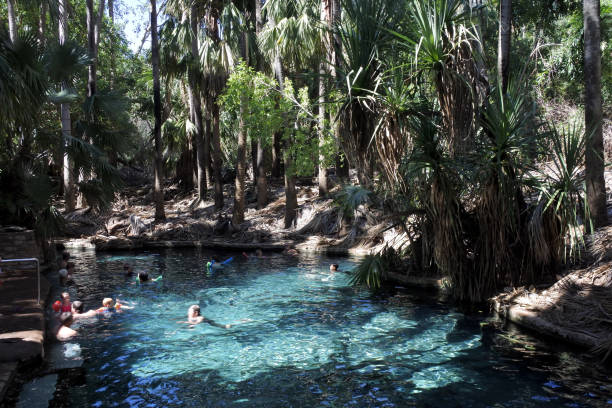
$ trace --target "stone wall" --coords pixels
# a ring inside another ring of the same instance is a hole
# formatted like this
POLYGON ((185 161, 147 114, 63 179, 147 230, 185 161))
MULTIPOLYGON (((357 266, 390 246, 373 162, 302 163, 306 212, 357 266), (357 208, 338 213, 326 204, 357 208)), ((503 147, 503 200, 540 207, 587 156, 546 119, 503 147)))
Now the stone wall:
POLYGON ((0 255, 4 260, 8 259, 31 258, 38 258, 41 263, 45 262, 43 252, 37 242, 33 231, 14 228, 0 228, 0 255))

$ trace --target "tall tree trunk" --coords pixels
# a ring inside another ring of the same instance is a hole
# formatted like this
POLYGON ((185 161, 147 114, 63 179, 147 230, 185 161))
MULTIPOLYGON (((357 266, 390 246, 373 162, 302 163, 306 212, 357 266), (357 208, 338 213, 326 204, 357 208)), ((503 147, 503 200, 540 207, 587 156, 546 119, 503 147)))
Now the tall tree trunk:
MULTIPOLYGON (((341 22, 341 7, 340 0, 330 0, 331 4, 331 13, 330 20, 327 25, 332 34, 332 43, 329 49, 331 54, 329 59, 330 63, 329 70, 333 85, 338 83, 338 73, 340 69, 340 57, 342 50, 342 43, 337 28, 341 22)), ((349 164, 345 154, 338 153, 336 156, 336 176, 342 180, 348 180, 349 176, 349 164)), ((332 112, 330 112, 330 123, 332 127, 336 144, 339 150, 342 150, 342 145, 340 137, 340 126, 339 122, 332 112)))
MULTIPOLYGON (((265 157, 264 144, 262 140, 258 140, 256 146, 256 168, 254 172, 256 176, 257 200, 257 208, 261 209, 266 207, 268 199, 267 184, 267 179, 265 163, 265 157)), ((259 35, 263 26, 263 20, 261 6, 262 8, 261 0, 254 0, 255 4, 255 22, 256 34, 259 35)), ((262 68, 261 58, 258 58, 257 63, 257 68, 260 72, 262 68)))
POLYGON ((509 69, 509 60, 511 40, 512 16, 512 0, 500 0, 500 14, 499 23, 498 46, 498 59, 497 63, 498 77, 498 82, 501 86, 504 94, 507 93, 509 69))
POLYGON ((329 193, 328 187, 327 170, 325 160, 325 156, 323 155, 323 151, 325 144, 325 121, 326 117, 325 106, 325 62, 320 62, 319 73, 319 118, 318 129, 319 135, 318 178, 319 196, 324 197, 329 193))
POLYGON ((93 0, 86 0, 86 14, 87 34, 88 50, 90 58, 90 63, 88 67, 87 97, 91 97, 95 94, 96 88, 96 70, 97 68, 95 50, 95 17, 94 13, 93 0))
POLYGON ((42 0, 40 6, 40 11, 38 27, 38 42, 39 46, 43 46, 45 41, 46 27, 46 20, 48 8, 48 4, 46 0, 42 0))
POLYGON ((245 201, 245 189, 246 167, 246 153, 247 141, 244 117, 246 114, 246 101, 244 96, 241 101, 238 137, 236 174, 235 183, 235 195, 232 221, 235 226, 239 225, 244 221, 245 201))
POLYGON ((320 19, 323 24, 321 35, 323 48, 327 54, 319 63, 319 122, 318 126, 319 134, 319 155, 318 159, 319 163, 318 181, 319 187, 319 196, 325 197, 328 193, 328 189, 327 170, 325 161, 325 157, 322 153, 325 143, 325 123, 326 119, 325 102, 325 94, 326 90, 325 85, 325 77, 327 73, 327 66, 330 65, 333 59, 332 34, 333 24, 333 6, 331 0, 322 0, 320 6, 320 19))
POLYGON ((9 36, 12 43, 15 43, 17 36, 17 27, 15 11, 15 0, 7 0, 8 26, 9 24, 9 36))
MULTIPOLYGON (((212 119, 209 115, 205 115, 204 128, 204 161, 206 168, 206 180, 207 186, 212 186, 214 182, 213 179, 213 173, 211 155, 212 128, 212 119)), ((205 106, 205 111, 207 110, 205 106)))
POLYGON ((162 122, 161 117, 162 111, 161 104, 160 85, 159 66, 160 62, 159 51, 157 25, 157 15, 156 0, 151 0, 151 45, 152 63, 155 123, 154 128, 155 153, 154 166, 154 188, 155 210, 155 220, 165 220, 162 165, 162 147, 161 130, 162 122))
POLYGON ((588 139, 585 161, 587 198, 591 213, 593 225, 596 228, 608 225, 608 219, 606 205, 606 193, 604 173, 605 168, 602 127, 601 64, 600 27, 600 0, 583 0, 584 28, 584 65, 585 87, 585 128, 588 139))
POLYGON ((271 175, 273 178, 277 178, 281 177, 282 173, 281 169, 282 149, 281 142, 282 136, 282 132, 277 132, 273 134, 272 157, 272 162, 271 175))
MULTIPOLYGON (((190 104, 193 111, 193 115, 192 119, 196 129, 195 137, 197 153, 197 185, 198 199, 203 202, 206 197, 207 186, 206 179, 206 168, 204 151, 205 147, 204 142, 204 131, 202 119, 202 113, 201 102, 199 94, 198 79, 198 74, 193 63, 188 72, 189 80, 189 90, 190 104)), ((195 5, 191 7, 190 21, 192 34, 191 41, 191 53, 193 58, 198 58, 198 44, 197 40, 198 30, 198 22, 196 16, 196 10, 195 5)))
POLYGON ((110 55, 110 79, 109 81, 110 85, 111 90, 114 88, 115 66, 115 55, 114 42, 113 44, 115 32, 114 19, 114 0, 108 0, 108 11, 109 17, 111 24, 111 30, 112 36, 111 34, 110 55))
MULTIPOLYGON (((282 132, 276 132, 273 136, 272 166, 271 173, 272 177, 278 178, 282 175, 281 169, 282 147, 282 132)), ((284 85, 283 82, 284 81, 280 56, 276 53, 273 63, 273 67, 274 75, 278 83, 280 88, 282 89, 284 85)))
POLYGON ((284 177, 285 187, 285 200, 286 202, 285 207, 284 226, 286 229, 295 225, 297 213, 297 198, 295 186, 295 176, 292 167, 293 166, 289 146, 287 145, 284 153, 285 173, 284 177))
POLYGON ((221 171, 222 163, 222 159, 220 141, 220 113, 218 104, 214 101, 211 106, 212 110, 213 130, 212 134, 213 156, 213 161, 214 179, 215 183, 214 188, 214 208, 217 210, 221 210, 224 204, 223 193, 223 183, 221 171))
MULTIPOLYGON (((73 168, 67 149, 69 142, 68 140, 71 135, 71 123, 70 106, 67 102, 60 105, 61 119, 62 140, 61 144, 63 153, 63 172, 65 211, 67 213, 74 211, 76 203, 76 195, 73 168)), ((64 44, 67 37, 68 0, 58 0, 58 36, 60 44, 64 44)), ((62 90, 65 91, 67 87, 66 83, 62 83, 62 90)))

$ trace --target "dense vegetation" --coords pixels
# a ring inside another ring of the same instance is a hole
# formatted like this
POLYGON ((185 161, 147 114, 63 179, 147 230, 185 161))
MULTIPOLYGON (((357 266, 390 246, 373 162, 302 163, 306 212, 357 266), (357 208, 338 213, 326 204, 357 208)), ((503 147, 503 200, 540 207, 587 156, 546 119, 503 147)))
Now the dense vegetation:
MULTIPOLYGON (((317 177, 320 197, 330 195, 329 170, 335 169, 334 179, 349 183, 349 169, 354 169, 358 185, 343 188, 335 199, 349 213, 375 196, 398 226, 409 234, 413 244, 399 251, 423 272, 448 276, 457 299, 478 302, 505 286, 536 282, 579 256, 584 233, 607 223, 602 124, 611 112, 601 109, 612 96, 612 60, 610 53, 612 3, 608 0, 512 1, 470 4, 455 0, 174 0, 150 1, 150 48, 131 52, 114 16, 120 1, 8 0, 0 6, 0 215, 3 222, 34 227, 43 235, 62 228, 58 202, 67 214, 84 205, 103 211, 121 185, 120 168, 148 168, 154 176, 156 220, 164 220, 164 180, 174 178, 185 191, 196 190, 199 202, 213 196, 216 210, 224 204, 223 173, 235 172, 232 223, 244 222, 247 169, 252 168, 258 208, 266 207, 269 177, 285 177, 285 229, 294 226, 297 206, 295 181, 298 176, 317 177), (559 104, 586 113, 560 122, 550 120, 559 104)), ((375 286, 398 253, 388 250, 369 257, 355 273, 355 281, 375 286)))

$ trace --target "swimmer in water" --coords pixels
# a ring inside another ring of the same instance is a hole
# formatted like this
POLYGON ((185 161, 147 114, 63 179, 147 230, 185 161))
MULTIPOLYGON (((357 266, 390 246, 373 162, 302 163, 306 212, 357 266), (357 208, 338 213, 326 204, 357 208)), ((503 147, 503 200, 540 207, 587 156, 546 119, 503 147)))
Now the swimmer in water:
POLYGON ((253 257, 253 255, 250 255, 245 252, 242 253, 242 255, 246 258, 254 258, 252 257, 259 258, 264 258, 262 249, 257 248, 253 257))
POLYGON ((150 278, 148 273, 143 271, 144 272, 139 272, 136 278, 137 283, 156 282, 162 279, 162 275, 158 276, 157 278, 153 279, 150 278))
POLYGON ((330 271, 333 272, 339 271, 339 265, 337 264, 331 264, 330 267, 330 271))
POLYGON ((226 324, 227 325, 220 324, 212 320, 208 319, 201 315, 201 311, 199 305, 193 305, 189 306, 188 313, 188 321, 181 321, 178 323, 186 323, 192 326, 202 323, 207 323, 213 326, 221 328, 229 329, 232 325, 226 324))
POLYGON ((98 313, 94 310, 90 310, 86 312, 84 312, 84 306, 82 302, 80 301, 76 301, 72 302, 72 316, 74 319, 83 318, 93 317, 98 313))
POLYGON ((70 294, 67 292, 63 292, 61 295, 61 306, 60 311, 61 313, 72 312, 72 307, 71 303, 70 294))
POLYGON ((133 307, 124 305, 117 299, 116 303, 112 298, 104 298, 102 302, 102 307, 97 309, 96 312, 99 313, 105 313, 112 312, 114 311, 119 312, 123 309, 133 309, 133 307))
POLYGON ((124 264, 123 267, 124 275, 127 277, 132 277, 133 275, 133 270, 132 266, 128 264, 124 264))
POLYGON ((78 334, 76 330, 70 328, 70 326, 74 320, 71 312, 65 312, 60 315, 59 319, 59 323, 55 329, 56 337, 59 341, 63 341, 68 340, 78 334))
POLYGON ((219 258, 215 256, 214 256, 211 261, 209 261, 206 265, 208 270, 212 269, 221 268, 233 260, 233 256, 221 262, 219 258))

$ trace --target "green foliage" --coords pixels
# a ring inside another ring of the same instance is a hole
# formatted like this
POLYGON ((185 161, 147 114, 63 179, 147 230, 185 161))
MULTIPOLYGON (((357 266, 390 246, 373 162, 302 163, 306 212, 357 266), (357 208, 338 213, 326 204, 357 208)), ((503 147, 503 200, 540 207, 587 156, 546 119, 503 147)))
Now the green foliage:
POLYGON ((229 78, 224 93, 220 96, 221 105, 226 113, 230 123, 225 125, 237 129, 239 125, 241 104, 245 104, 244 114, 242 119, 249 138, 262 142, 268 147, 271 143, 273 134, 280 129, 283 119, 281 112, 278 108, 279 100, 279 95, 276 89, 278 85, 274 80, 248 66, 244 62, 237 65, 229 78))
POLYGON ((535 240, 541 239, 540 235, 547 232, 542 230, 544 226, 542 218, 546 216, 555 217, 557 231, 553 231, 558 237, 567 237, 567 244, 558 239, 557 247, 548 248, 549 257, 559 258, 562 252, 564 261, 576 259, 580 254, 580 250, 584 245, 584 234, 593 230, 592 224, 582 225, 589 218, 589 209, 585 193, 585 176, 583 170, 587 137, 581 125, 576 123, 560 131, 555 130, 549 135, 552 143, 551 163, 541 171, 540 177, 543 181, 538 187, 540 194, 538 205, 531 223, 532 227, 530 231, 535 240))
POLYGON ((345 217, 349 218, 353 217, 359 206, 369 203, 371 199, 372 192, 360 186, 346 185, 335 195, 334 200, 335 205, 341 210, 345 217))
POLYGON ((380 289, 384 274, 386 270, 382 256, 379 254, 369 254, 359 263, 357 267, 353 269, 350 281, 350 285, 364 285, 371 289, 376 290, 380 289))

